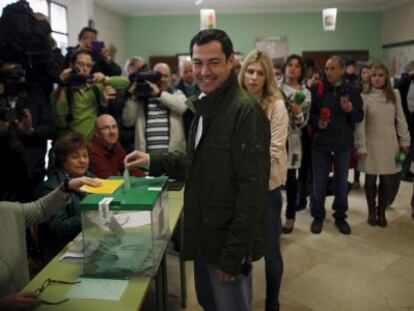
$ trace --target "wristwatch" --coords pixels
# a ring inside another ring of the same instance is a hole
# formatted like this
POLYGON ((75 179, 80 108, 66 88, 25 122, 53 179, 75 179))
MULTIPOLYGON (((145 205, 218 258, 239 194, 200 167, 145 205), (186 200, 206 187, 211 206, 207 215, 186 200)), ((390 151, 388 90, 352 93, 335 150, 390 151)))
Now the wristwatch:
POLYGON ((67 176, 66 175, 64 181, 60 187, 60 190, 65 193, 68 193, 72 190, 69 188, 69 184, 70 178, 67 176))

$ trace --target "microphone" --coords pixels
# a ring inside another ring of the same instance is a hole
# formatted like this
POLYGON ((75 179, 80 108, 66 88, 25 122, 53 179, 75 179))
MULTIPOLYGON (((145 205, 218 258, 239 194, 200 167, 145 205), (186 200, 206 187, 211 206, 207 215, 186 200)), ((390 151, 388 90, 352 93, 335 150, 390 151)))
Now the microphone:
POLYGON ((331 110, 327 107, 323 107, 320 111, 320 119, 325 122, 329 121, 331 113, 331 110))
POLYGON ((406 158, 406 154, 404 152, 400 151, 398 151, 395 157, 395 162, 398 164, 403 164, 405 162, 406 158))
POLYGON ((293 102, 294 102, 299 105, 303 103, 306 98, 306 96, 304 92, 303 91, 299 91, 297 92, 296 92, 293 98, 293 102))

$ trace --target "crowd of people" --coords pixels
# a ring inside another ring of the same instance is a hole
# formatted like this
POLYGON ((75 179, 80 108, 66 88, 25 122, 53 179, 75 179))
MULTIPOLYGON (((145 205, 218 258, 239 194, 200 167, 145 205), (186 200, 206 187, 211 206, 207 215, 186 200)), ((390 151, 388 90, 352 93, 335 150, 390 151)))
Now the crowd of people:
MULTIPOLYGON (((360 186, 359 172, 364 173, 368 225, 387 227, 386 210, 397 194, 400 178, 408 180, 414 176, 410 171, 414 150, 412 141, 414 133, 414 61, 410 62, 400 80, 392 82, 387 67, 381 64, 359 63, 333 55, 327 60, 322 72, 312 66, 312 62, 294 54, 288 56, 277 77, 272 59, 265 51, 253 50, 243 60, 237 73, 232 41, 225 32, 217 29, 200 31, 190 42, 190 58, 179 64, 179 80, 173 82, 170 65, 158 63, 150 70, 141 57, 131 57, 125 65, 126 78, 103 45, 96 51, 97 30, 86 26, 79 34, 79 45, 68 50, 66 57, 54 63, 55 72, 48 80, 54 87, 45 87, 26 73, 23 63, 0 57, 0 128, 1 164, 0 200, 25 203, 0 203, 1 221, 17 223, 13 233, 20 242, 25 237, 24 228, 31 228, 31 247, 37 248, 44 266, 82 229, 79 203, 86 194, 75 190, 85 183, 96 186, 92 178, 119 175, 127 168, 136 176, 167 174, 186 181, 184 204, 185 219, 183 257, 194 262, 195 286, 199 303, 206 310, 250 310, 252 302, 251 263, 264 255, 266 280, 266 310, 279 310, 279 293, 283 271, 280 236, 294 231, 295 214, 309 205, 312 218, 310 232, 320 235, 326 216, 325 195, 334 194, 333 217, 340 233, 348 235, 352 231, 347 219, 349 190, 360 186), (286 215, 282 226, 282 191, 286 191, 286 215), (348 172, 351 167, 355 169, 353 186, 348 184, 348 172), (53 141, 46 168, 47 139, 53 141)), ((26 293, 17 294, 29 279, 23 240, 18 251, 1 255, 0 307, 15 304, 31 307, 40 302, 26 293)))

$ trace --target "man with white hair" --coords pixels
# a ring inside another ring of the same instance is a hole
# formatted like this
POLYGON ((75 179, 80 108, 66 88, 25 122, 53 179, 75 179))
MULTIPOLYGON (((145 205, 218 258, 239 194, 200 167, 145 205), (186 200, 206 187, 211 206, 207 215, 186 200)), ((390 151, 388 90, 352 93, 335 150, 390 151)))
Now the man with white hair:
MULTIPOLYGON (((190 60, 183 60, 180 64, 179 69, 180 79, 177 84, 176 88, 180 90, 188 97, 195 95, 199 95, 200 91, 197 85, 194 80, 193 73, 193 66, 190 60)), ((189 108, 183 116, 184 127, 186 136, 188 140, 188 133, 192 123, 194 116, 193 112, 189 108)))
POLYGON ((123 112, 123 122, 126 127, 135 126, 135 148, 142 151, 159 153, 160 152, 172 152, 176 151, 181 152, 185 152, 186 146, 182 116, 187 109, 185 102, 187 97, 179 90, 174 90, 171 86, 171 74, 170 67, 164 63, 159 63, 154 66, 154 71, 159 72, 161 76, 160 86, 147 80, 146 83, 151 87, 151 97, 147 99, 136 98, 133 96, 127 101, 123 112))

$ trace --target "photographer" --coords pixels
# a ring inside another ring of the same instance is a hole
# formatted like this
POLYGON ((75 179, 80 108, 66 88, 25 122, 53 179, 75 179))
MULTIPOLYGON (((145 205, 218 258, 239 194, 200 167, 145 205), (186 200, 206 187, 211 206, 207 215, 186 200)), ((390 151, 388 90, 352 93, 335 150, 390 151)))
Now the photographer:
POLYGON ((125 126, 131 126, 135 125, 135 149, 147 152, 159 152, 174 151, 185 152, 186 146, 183 122, 182 116, 187 109, 185 95, 179 90, 174 90, 171 86, 171 74, 169 66, 164 63, 159 63, 154 66, 154 71, 159 73, 162 76, 156 81, 148 81, 157 75, 153 72, 141 70, 133 74, 132 97, 126 102, 123 114, 123 121, 125 126))
POLYGON ((31 200, 34 187, 43 180, 45 173, 45 157, 47 146, 47 140, 53 136, 55 127, 49 102, 39 87, 33 84, 26 84, 25 72, 19 63, 3 62, 0 67, 0 142, 2 146, 1 165, 5 167, 2 173, 1 199, 25 201, 31 200))
POLYGON ((93 65, 93 61, 91 53, 87 50, 78 50, 73 55, 71 67, 63 71, 60 76, 60 80, 64 83, 52 94, 52 104, 55 122, 60 133, 70 131, 74 131, 80 133, 88 139, 92 137, 96 118, 99 114, 106 113, 109 108, 110 101, 116 99, 116 92, 115 88, 127 88, 129 84, 128 79, 121 77, 113 77, 109 78, 102 73, 98 72, 91 74, 93 65))
POLYGON ((97 41, 98 30, 90 27, 83 27, 78 36, 79 44, 75 47, 70 47, 67 49, 66 62, 67 68, 70 64, 70 61, 73 55, 76 51, 84 49, 89 51, 93 57, 94 65, 92 69, 92 73, 100 72, 108 76, 119 76, 122 72, 121 67, 112 60, 109 51, 109 49, 105 46, 103 41, 97 41))

